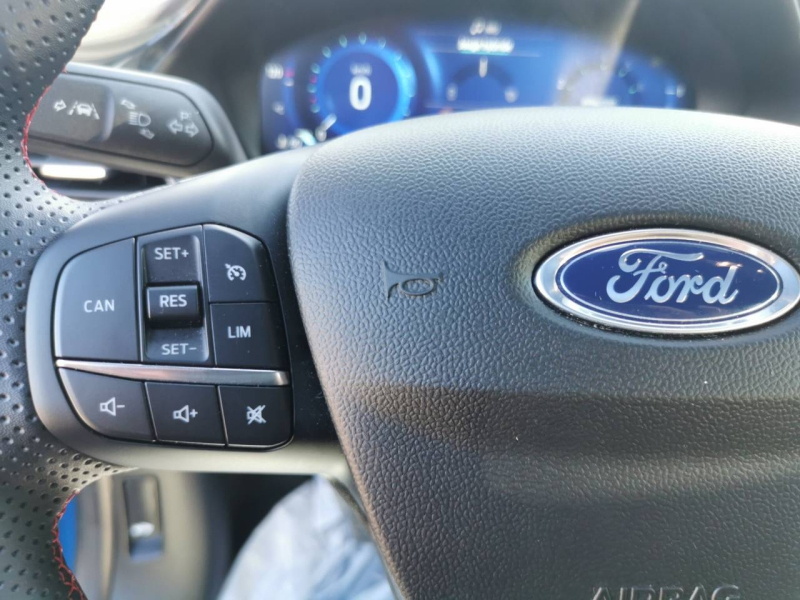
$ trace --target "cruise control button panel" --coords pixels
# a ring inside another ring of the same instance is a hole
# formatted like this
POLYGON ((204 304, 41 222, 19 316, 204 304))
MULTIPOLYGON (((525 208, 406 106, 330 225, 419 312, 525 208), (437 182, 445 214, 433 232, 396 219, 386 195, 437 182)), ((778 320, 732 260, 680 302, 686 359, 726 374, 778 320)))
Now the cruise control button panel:
POLYGON ((77 256, 65 266, 57 287, 54 324, 55 356, 61 379, 74 410, 87 426, 109 437, 139 442, 262 448, 284 445, 292 438, 293 412, 288 373, 289 365, 283 321, 268 253, 258 239, 218 225, 198 225, 111 243, 77 256))

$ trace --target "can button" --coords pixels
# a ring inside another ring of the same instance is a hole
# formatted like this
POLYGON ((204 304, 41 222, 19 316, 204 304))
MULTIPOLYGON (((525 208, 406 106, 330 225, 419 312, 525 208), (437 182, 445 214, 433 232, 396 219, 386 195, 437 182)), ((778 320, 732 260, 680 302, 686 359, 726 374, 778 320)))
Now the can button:
POLYGON ((131 361, 135 361, 139 358, 137 331, 134 255, 134 240, 125 240, 86 252, 71 260, 64 269, 59 282, 55 305, 54 330, 54 343, 56 356, 66 358, 131 361))

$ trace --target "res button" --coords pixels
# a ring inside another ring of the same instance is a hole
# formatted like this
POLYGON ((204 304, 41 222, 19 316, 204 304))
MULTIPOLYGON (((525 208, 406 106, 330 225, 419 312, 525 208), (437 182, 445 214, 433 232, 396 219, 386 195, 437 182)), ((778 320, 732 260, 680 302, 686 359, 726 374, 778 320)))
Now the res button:
POLYGON ((56 297, 54 326, 55 352, 58 357, 105 360, 138 361, 138 349, 134 257, 134 240, 127 240, 108 245, 79 255, 68 263, 61 276, 56 297))
POLYGON ((152 287, 147 289, 147 317, 152 322, 176 321, 189 322, 194 322, 200 319, 200 303, 197 285, 188 286, 172 286, 152 287))

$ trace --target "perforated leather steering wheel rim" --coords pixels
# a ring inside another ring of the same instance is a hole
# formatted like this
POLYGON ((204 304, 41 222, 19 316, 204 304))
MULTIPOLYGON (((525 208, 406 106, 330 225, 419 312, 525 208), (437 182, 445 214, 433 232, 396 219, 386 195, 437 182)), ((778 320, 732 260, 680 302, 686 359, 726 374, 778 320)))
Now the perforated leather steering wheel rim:
POLYGON ((0 7, 0 185, 3 223, 0 242, 0 411, 0 598, 84 598, 79 583, 66 565, 58 539, 58 521, 68 501, 90 483, 122 470, 67 448, 45 429, 34 410, 26 367, 25 320, 28 287, 36 261, 44 249, 70 226, 114 202, 82 202, 56 194, 38 179, 29 165, 26 144, 27 129, 40 97, 70 60, 102 4, 102 0, 29 1, 1 0, 0 7))

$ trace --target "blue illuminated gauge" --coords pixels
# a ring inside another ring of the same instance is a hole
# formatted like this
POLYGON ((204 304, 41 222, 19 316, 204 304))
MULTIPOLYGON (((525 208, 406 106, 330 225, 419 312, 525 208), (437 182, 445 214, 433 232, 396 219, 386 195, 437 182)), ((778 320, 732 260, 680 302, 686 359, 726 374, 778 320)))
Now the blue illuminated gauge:
POLYGON ((686 85, 677 80, 672 73, 664 69, 660 61, 654 58, 647 60, 629 55, 628 59, 620 60, 615 66, 608 63, 595 63, 580 67, 574 70, 558 82, 559 104, 571 106, 639 106, 673 108, 684 108, 691 104, 686 85))
POLYGON ((372 38, 362 33, 354 37, 340 36, 335 42, 323 47, 317 60, 311 64, 307 88, 309 108, 315 120, 314 136, 319 143, 330 137, 344 134, 370 126, 402 119, 411 114, 417 89, 416 75, 410 62, 402 52, 388 44, 384 38, 372 38))
POLYGON ((499 65, 501 58, 493 56, 475 56, 455 73, 445 87, 445 98, 448 104, 441 110, 471 110, 515 105, 519 97, 519 92, 508 72, 499 65))
POLYGON ((601 63, 581 67, 569 74, 567 78, 559 81, 558 86, 560 93, 559 104, 571 106, 637 106, 642 104, 642 97, 640 85, 627 65, 613 66, 601 63))

